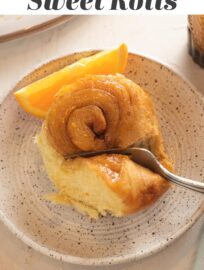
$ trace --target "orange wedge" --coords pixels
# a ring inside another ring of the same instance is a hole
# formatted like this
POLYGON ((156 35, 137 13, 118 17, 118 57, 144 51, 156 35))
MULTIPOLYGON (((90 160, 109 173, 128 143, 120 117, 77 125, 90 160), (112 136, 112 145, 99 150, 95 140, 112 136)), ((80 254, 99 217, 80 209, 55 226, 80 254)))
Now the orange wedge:
POLYGON ((117 48, 113 50, 103 51, 87 58, 83 58, 76 62, 58 71, 23 88, 14 93, 15 96, 21 106, 25 111, 34 115, 41 118, 45 118, 46 114, 52 103, 56 93, 58 92, 63 85, 69 84, 73 82, 78 78, 84 75, 89 74, 107 74, 122 73, 126 67, 128 52, 127 47, 124 43, 117 48))

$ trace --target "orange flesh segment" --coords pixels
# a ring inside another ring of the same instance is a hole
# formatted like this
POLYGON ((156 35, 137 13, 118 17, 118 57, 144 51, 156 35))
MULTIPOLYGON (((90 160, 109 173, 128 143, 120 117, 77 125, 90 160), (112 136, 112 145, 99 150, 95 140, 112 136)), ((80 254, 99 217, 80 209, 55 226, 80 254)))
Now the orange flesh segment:
POLYGON ((21 89, 14 93, 15 96, 21 106, 25 111, 30 113, 36 116, 41 118, 45 118, 46 114, 52 103, 56 93, 60 90, 62 86, 72 83, 75 80, 87 74, 107 74, 122 73, 126 66, 128 54, 127 46, 125 44, 121 44, 117 49, 107 51, 103 51, 87 58, 83 58, 76 62, 68 66, 25 87, 21 89))

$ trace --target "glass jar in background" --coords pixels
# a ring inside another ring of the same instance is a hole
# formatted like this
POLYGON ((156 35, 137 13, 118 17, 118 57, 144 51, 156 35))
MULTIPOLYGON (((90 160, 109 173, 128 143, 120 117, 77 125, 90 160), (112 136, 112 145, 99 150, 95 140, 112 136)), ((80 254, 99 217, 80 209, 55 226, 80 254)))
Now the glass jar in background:
POLYGON ((188 25, 189 41, 189 45, 188 43, 189 48, 189 52, 195 62, 204 68, 204 15, 189 15, 188 18, 188 25))

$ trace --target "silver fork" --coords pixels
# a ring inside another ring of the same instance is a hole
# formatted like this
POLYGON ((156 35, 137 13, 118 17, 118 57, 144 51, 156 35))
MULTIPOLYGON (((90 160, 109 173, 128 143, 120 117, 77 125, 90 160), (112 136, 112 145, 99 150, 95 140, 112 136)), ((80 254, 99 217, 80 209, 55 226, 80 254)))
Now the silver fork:
POLYGON ((174 183, 185 187, 199 192, 204 193, 204 183, 203 183, 182 177, 176 175, 167 170, 158 160, 151 151, 148 150, 143 148, 130 147, 130 148, 121 149, 117 148, 98 151, 88 152, 83 152, 65 156, 66 159, 70 158, 83 157, 90 157, 103 154, 121 154, 130 156, 131 159, 138 164, 148 168, 153 171, 159 174, 170 181, 174 183))

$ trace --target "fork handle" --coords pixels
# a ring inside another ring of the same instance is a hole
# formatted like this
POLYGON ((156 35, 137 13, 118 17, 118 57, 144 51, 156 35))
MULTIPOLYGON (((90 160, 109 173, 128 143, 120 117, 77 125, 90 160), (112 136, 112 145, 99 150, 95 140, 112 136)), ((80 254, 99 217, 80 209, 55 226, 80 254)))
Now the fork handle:
POLYGON ((162 166, 161 174, 166 178, 171 181, 175 183, 176 184, 186 187, 199 192, 204 193, 204 183, 203 183, 189 179, 182 177, 176 175, 170 172, 162 166))

